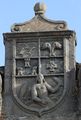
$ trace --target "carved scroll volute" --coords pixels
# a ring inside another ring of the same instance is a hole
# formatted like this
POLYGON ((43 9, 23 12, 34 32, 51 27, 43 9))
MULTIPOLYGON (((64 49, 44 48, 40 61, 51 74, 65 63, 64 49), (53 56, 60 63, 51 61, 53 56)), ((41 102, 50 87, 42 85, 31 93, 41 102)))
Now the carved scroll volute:
POLYGON ((54 42, 51 44, 50 42, 46 42, 42 44, 41 49, 43 50, 47 49, 49 52, 49 56, 51 57, 52 56, 56 56, 55 51, 57 49, 62 49, 62 45, 58 42, 54 42))

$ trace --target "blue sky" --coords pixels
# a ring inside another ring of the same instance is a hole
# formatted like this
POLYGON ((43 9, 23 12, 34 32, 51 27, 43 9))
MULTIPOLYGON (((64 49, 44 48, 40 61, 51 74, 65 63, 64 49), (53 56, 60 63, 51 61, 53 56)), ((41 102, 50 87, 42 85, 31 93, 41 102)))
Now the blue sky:
POLYGON ((20 23, 30 20, 34 15, 33 7, 36 2, 40 2, 44 1, 45 5, 46 3, 47 8, 45 16, 50 19, 55 20, 65 20, 68 24, 68 28, 75 31, 76 33, 77 40, 77 44, 75 56, 76 56, 76 61, 81 62, 81 0, 28 0, 30 1, 26 0, 1 0, 0 3, 0 66, 4 65, 5 63, 5 48, 3 42, 3 36, 2 34, 6 32, 10 32, 10 28, 13 23, 20 23))

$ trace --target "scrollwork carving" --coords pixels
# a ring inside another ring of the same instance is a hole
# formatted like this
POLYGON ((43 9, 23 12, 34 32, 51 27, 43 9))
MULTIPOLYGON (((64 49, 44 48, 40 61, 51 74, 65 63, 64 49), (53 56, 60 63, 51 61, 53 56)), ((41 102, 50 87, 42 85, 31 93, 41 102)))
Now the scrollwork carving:
POLYGON ((30 57, 31 59, 33 49, 35 49, 35 47, 30 48, 26 46, 25 48, 22 48, 19 54, 23 56, 25 64, 25 67, 30 67, 31 66, 30 63, 30 57))
POLYGON ((21 49, 20 54, 21 55, 25 58, 30 58, 32 56, 32 52, 34 48, 35 50, 35 47, 30 48, 26 46, 26 47, 21 49))
POLYGON ((62 45, 58 42, 54 42, 51 49, 51 55, 56 56, 55 53, 56 48, 57 49, 61 49, 62 47, 62 45))
POLYGON ((52 44, 48 42, 46 42, 42 44, 41 49, 45 50, 45 49, 49 50, 49 56, 56 56, 55 51, 57 49, 61 49, 62 47, 61 43, 57 42, 53 42, 52 44))
POLYGON ((57 68, 57 63, 56 65, 54 61, 50 61, 49 64, 48 63, 46 68, 50 71, 48 72, 55 72, 55 71, 57 68))
POLYGON ((41 45, 41 49, 45 50, 45 49, 49 50, 50 57, 51 55, 51 44, 48 42, 46 42, 41 45))

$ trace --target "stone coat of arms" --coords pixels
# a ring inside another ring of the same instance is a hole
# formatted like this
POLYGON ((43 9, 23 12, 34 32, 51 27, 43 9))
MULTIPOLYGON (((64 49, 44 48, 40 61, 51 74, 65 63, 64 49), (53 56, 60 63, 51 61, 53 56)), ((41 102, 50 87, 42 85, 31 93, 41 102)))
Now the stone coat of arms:
POLYGON ((17 104, 22 107, 27 112, 31 113, 35 113, 39 115, 41 115, 45 113, 47 113, 56 108, 60 103, 64 97, 66 91, 65 86, 66 88, 66 81, 64 77, 65 72, 64 65, 65 63, 64 54, 67 54, 63 52, 65 51, 64 45, 66 40, 57 40, 50 38, 51 39, 46 38, 42 38, 40 37, 32 40, 26 40, 25 42, 21 42, 21 40, 16 42, 15 40, 14 42, 12 43, 16 45, 12 45, 15 46, 15 50, 12 51, 15 51, 13 55, 14 60, 13 65, 13 76, 12 85, 13 95, 17 104))

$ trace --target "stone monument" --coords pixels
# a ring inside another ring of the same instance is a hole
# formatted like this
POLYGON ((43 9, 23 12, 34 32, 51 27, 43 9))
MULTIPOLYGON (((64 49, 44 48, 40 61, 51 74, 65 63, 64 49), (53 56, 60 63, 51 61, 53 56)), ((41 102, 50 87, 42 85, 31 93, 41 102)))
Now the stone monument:
POLYGON ((2 93, 3 94, 2 101, 3 99, 2 106, 2 111, 4 114, 3 119, 6 120, 78 120, 80 117, 79 102, 80 104, 79 95, 79 89, 78 80, 76 76, 76 68, 75 53, 76 39, 76 35, 74 31, 70 30, 68 30, 67 25, 65 21, 54 21, 50 20, 45 17, 46 5, 43 3, 36 3, 34 7, 35 15, 31 20, 21 24, 14 24, 11 28, 11 32, 9 33, 5 33, 3 34, 4 38, 5 50, 5 65, 4 78, 2 81, 2 85, 4 80, 4 89, 2 93))

